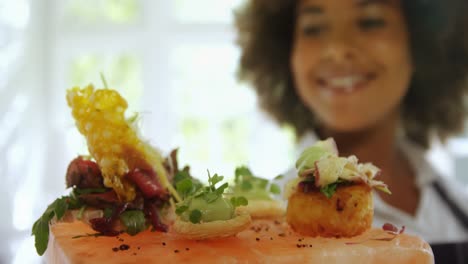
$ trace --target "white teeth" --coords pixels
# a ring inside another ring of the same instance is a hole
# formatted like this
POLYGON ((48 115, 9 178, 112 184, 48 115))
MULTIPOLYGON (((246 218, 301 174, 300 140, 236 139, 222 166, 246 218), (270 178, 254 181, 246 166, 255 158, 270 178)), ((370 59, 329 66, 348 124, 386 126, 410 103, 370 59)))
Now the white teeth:
POLYGON ((348 92, 352 91, 352 90, 356 83, 360 82, 362 79, 362 77, 360 76, 351 76, 347 77, 335 78, 328 79, 328 82, 331 87, 338 89, 343 89, 347 91, 348 92))

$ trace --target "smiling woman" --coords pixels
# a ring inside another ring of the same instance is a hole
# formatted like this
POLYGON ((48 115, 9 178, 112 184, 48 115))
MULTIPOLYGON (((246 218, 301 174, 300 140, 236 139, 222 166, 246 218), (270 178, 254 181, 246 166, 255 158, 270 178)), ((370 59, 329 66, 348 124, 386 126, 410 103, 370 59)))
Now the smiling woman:
POLYGON ((374 193, 375 207, 375 226, 387 221, 408 226, 409 232, 416 233, 431 242, 468 241, 468 208, 465 202, 468 196, 457 184, 440 176, 425 159, 425 154, 436 137, 442 140, 461 132, 467 113, 463 98, 468 90, 466 79, 468 75, 468 39, 461 37, 467 34, 467 20, 463 12, 468 9, 467 1, 403 0, 322 0, 270 1, 252 0, 237 12, 238 43, 242 49, 240 68, 240 79, 253 83, 263 109, 270 113, 278 123, 292 125, 304 148, 318 139, 333 137, 342 156, 356 155, 364 162, 371 162, 383 169, 380 178, 387 183, 393 195, 384 197, 374 193))

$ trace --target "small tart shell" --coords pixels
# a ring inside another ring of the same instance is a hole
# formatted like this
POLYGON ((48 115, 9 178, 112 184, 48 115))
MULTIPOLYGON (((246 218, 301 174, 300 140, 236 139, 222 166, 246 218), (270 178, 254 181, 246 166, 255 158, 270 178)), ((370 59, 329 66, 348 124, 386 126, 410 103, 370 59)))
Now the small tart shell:
POLYGON ((284 216, 286 212, 285 207, 281 202, 273 200, 249 200, 248 206, 240 207, 245 210, 250 214, 253 219, 268 218, 275 218, 284 216))
POLYGON ((227 220, 221 220, 215 221, 196 224, 182 220, 178 217, 175 221, 171 229, 180 236, 187 239, 199 240, 220 238, 232 236, 244 230, 250 226, 251 222, 251 217, 249 213, 245 210, 237 208, 241 210, 236 210, 236 215, 233 219, 227 220))

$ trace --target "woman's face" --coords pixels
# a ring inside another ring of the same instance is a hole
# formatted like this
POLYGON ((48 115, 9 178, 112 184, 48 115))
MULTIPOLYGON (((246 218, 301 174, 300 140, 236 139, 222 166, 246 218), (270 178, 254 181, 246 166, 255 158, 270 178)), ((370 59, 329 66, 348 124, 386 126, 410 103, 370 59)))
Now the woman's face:
POLYGON ((408 33, 399 0, 301 0, 297 8, 294 40, 291 58, 291 66, 297 91, 301 99, 315 114, 326 128, 342 132, 349 132, 365 129, 398 113, 400 103, 408 88, 412 71, 412 65, 409 47, 408 33))

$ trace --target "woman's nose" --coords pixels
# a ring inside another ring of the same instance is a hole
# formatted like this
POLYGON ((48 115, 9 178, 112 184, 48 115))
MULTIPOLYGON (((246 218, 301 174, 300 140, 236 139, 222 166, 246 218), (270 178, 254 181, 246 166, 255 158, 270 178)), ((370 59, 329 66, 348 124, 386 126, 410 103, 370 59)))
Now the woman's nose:
POLYGON ((344 63, 349 62, 355 59, 357 51, 357 47, 355 45, 354 39, 351 32, 345 29, 341 29, 331 33, 327 39, 326 39, 324 51, 322 55, 324 60, 329 61, 336 63, 344 63))

